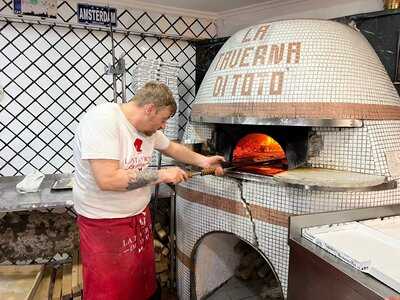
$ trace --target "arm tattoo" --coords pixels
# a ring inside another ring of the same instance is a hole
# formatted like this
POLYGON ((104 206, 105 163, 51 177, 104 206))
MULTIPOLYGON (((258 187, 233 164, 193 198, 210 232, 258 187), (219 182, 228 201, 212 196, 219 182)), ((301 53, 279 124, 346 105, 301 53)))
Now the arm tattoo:
POLYGON ((156 182, 158 179, 158 170, 154 170, 146 169, 145 170, 138 172, 136 179, 129 181, 128 185, 127 190, 132 190, 140 188, 152 183, 156 182))

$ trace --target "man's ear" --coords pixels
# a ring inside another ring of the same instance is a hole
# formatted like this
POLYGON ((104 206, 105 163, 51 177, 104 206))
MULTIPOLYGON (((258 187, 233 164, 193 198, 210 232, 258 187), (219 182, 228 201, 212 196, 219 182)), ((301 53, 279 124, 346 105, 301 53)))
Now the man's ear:
POLYGON ((148 103, 150 104, 145 104, 144 106, 144 110, 146 114, 151 114, 151 113, 156 111, 156 108, 154 104, 152 103, 148 103))

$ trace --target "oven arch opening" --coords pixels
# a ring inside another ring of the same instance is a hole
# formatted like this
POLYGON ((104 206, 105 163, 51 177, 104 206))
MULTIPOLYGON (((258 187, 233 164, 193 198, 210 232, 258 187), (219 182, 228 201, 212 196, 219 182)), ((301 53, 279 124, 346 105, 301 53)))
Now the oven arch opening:
POLYGON ((225 231, 214 231, 206 234, 199 239, 193 248, 191 257, 193 269, 191 273, 191 300, 204 299, 212 300, 217 299, 222 299, 226 296, 233 300, 243 299, 244 292, 250 296, 259 297, 262 299, 284 299, 282 286, 274 267, 264 253, 239 236, 225 231))

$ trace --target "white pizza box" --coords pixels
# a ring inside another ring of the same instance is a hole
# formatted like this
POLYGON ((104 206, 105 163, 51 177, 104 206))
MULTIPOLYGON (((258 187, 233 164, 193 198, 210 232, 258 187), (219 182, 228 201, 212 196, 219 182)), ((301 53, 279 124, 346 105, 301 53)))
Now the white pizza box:
MULTIPOLYGON (((303 229, 302 233, 305 238, 359 270, 369 274, 399 292, 400 292, 400 239, 394 235, 386 234, 382 228, 387 228, 375 220, 374 224, 370 223, 368 226, 364 223, 358 222, 352 222, 320 226, 303 229), (381 229, 381 231, 375 228, 370 224, 381 229)), ((395 231, 393 223, 390 231, 395 231)), ((397 229, 400 230, 400 225, 397 229)))

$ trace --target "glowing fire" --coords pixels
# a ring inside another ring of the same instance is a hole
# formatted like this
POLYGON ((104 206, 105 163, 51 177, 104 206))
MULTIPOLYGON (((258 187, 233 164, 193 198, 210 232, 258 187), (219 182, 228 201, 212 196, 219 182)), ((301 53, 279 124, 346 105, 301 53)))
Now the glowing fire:
POLYGON ((253 173, 256 173, 264 175, 273 175, 281 172, 287 169, 286 165, 287 163, 285 153, 279 143, 269 136, 265 134, 257 133, 251 133, 239 140, 233 152, 233 161, 238 161, 246 159, 263 160, 280 160, 278 163, 266 166, 259 165, 255 166, 249 166, 241 168, 241 170, 253 173))
POLYGON ((285 158, 285 154, 283 150, 279 144, 275 140, 269 136, 265 134, 256 133, 252 133, 247 135, 241 139, 240 139, 235 148, 233 154, 233 160, 247 158, 277 159, 281 159, 285 158))

